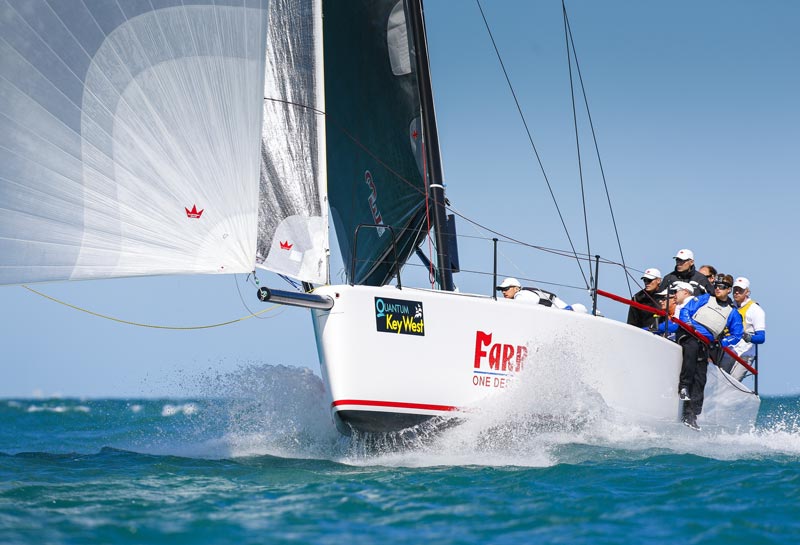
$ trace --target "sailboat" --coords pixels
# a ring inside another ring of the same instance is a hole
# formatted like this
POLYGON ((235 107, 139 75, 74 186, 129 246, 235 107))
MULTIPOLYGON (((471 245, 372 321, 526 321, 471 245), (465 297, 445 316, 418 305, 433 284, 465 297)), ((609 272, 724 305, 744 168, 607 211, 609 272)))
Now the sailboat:
MULTIPOLYGON (((607 407, 633 421, 668 425, 680 421, 681 404, 677 391, 682 349, 671 341, 601 316, 509 302, 492 296, 456 292, 453 277, 458 268, 455 224, 445 198, 421 0, 151 0, 147 2, 64 2, 33 0, 3 3, 0 14, 0 283, 11 284, 157 275, 240 274, 263 268, 299 281, 302 291, 260 288, 259 299, 310 308, 332 418, 341 432, 395 432, 435 419, 458 419, 506 391, 521 372, 548 365, 554 351, 581 356, 581 381, 599 395, 607 407), (402 283, 402 268, 429 233, 435 238, 436 256, 429 269, 437 289, 408 287, 402 283), (346 269, 347 283, 331 285, 329 226, 332 222, 346 269)), ((760 401, 756 393, 712 365, 701 426, 737 429, 754 425, 760 401)))

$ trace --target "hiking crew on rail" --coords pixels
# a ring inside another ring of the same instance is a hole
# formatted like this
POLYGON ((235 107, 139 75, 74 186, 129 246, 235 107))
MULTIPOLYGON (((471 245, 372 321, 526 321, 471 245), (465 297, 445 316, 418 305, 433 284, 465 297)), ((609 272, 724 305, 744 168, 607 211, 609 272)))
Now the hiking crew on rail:
POLYGON ((765 342, 765 312, 750 297, 750 281, 741 276, 735 280, 729 274, 716 274, 716 269, 710 265, 703 265, 698 271, 694 267, 694 253, 688 249, 681 249, 675 255, 675 269, 660 280, 658 291, 652 289, 657 269, 648 269, 642 279, 645 288, 632 300, 648 304, 641 299, 656 297, 659 304, 650 306, 658 307, 692 327, 697 334, 707 339, 708 344, 679 327, 677 323, 651 313, 648 324, 644 325, 644 316, 637 321, 635 313, 629 312, 628 323, 674 340, 682 346, 682 363, 678 387, 679 396, 683 404, 683 423, 698 430, 697 417, 702 412, 709 361, 718 365, 736 379, 742 381, 747 369, 737 362, 722 349, 728 347, 750 364, 755 360, 756 346, 765 342), (733 287, 733 299, 729 298, 733 287))
POLYGON ((683 421, 687 426, 698 429, 696 418, 702 412, 709 357, 716 362, 721 360, 721 351, 718 346, 727 347, 737 344, 741 340, 743 332, 742 317, 728 297, 733 284, 732 275, 717 274, 713 285, 714 295, 705 294, 694 297, 687 302, 680 311, 680 319, 693 327, 698 334, 709 340, 709 347, 693 335, 683 330, 679 332, 677 342, 683 346, 683 359, 679 382, 679 395, 684 402, 683 413, 683 421))

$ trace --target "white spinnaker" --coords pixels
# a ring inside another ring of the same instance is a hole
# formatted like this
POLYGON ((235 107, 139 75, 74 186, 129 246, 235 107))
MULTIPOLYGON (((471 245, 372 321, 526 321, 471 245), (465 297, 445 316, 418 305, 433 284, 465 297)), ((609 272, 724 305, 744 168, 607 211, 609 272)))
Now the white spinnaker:
POLYGON ((325 144, 324 89, 322 42, 322 8, 320 0, 272 0, 269 9, 270 27, 268 31, 264 93, 264 109, 258 247, 257 261, 261 267, 308 282, 327 283, 329 250, 327 188, 325 144))
POLYGON ((267 17, 266 0, 107 2, 28 1, 0 3, 0 283, 161 274, 237 272, 252 271, 255 259, 262 100, 267 17))

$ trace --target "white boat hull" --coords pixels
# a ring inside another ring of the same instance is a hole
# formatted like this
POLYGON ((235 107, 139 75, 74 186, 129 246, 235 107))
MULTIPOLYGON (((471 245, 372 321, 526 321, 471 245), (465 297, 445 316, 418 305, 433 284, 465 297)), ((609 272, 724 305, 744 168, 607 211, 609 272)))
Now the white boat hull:
MULTIPOLYGON (((516 379, 545 370, 543 366, 564 365, 563 381, 579 381, 598 394, 609 408, 634 422, 679 422, 681 406, 676 389, 681 365, 681 348, 674 343, 623 323, 600 317, 490 297, 408 288, 339 285, 319 287, 314 293, 334 298, 334 306, 330 311, 312 310, 323 378, 329 391, 334 419, 340 431, 388 432, 401 430, 437 416, 452 417, 462 412, 479 411, 488 400, 506 391, 516 379)), ((698 422, 728 428, 753 426, 760 400, 739 382, 728 384, 712 365, 705 408, 698 422)))

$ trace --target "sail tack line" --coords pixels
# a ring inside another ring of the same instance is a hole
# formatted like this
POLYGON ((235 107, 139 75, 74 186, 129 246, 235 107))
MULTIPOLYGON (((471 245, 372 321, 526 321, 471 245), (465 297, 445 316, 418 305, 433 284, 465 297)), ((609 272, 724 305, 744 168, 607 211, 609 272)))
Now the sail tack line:
POLYGON ((198 330, 215 328, 241 322, 246 320, 274 310, 280 307, 280 305, 273 305, 263 310, 240 318, 213 324, 194 326, 174 326, 150 324, 143 323, 126 320, 95 312, 66 302, 36 290, 24 284, 20 286, 35 294, 54 302, 90 315, 115 322, 140 327, 165 330, 198 330))

